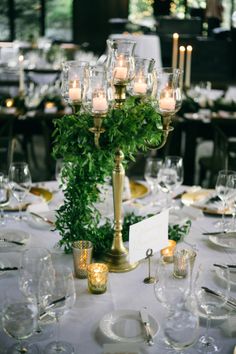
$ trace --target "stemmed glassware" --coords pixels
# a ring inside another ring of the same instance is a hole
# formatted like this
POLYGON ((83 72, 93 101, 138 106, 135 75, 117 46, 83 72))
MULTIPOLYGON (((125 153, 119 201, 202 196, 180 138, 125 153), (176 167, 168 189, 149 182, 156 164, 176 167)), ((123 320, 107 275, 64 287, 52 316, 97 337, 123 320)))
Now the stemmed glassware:
POLYGON ((158 185, 159 187, 163 192, 167 193, 167 197, 166 206, 169 207, 171 206, 171 193, 178 187, 183 183, 183 161, 182 157, 178 156, 167 156, 164 161, 162 168, 159 170, 158 177, 158 185))
POLYGON ((223 204, 222 217, 221 223, 217 224, 223 231, 227 228, 226 224, 225 215, 226 211, 227 203, 233 195, 235 193, 234 189, 230 186, 230 184, 232 180, 230 179, 232 175, 236 175, 236 171, 228 170, 223 170, 219 171, 216 183, 215 189, 218 196, 221 200, 223 204))
POLYGON ((206 331, 204 335, 200 337, 197 346, 197 350, 201 353, 207 354, 221 351, 221 345, 217 341, 217 340, 209 335, 209 331, 211 324, 211 320, 212 316, 218 309, 223 307, 226 303, 228 299, 230 290, 229 271, 228 267, 225 265, 221 265, 221 273, 223 279, 224 277, 224 282, 221 283, 221 287, 216 286, 216 282, 214 278, 214 272, 212 267, 206 267, 201 264, 198 269, 196 274, 196 278, 194 284, 194 289, 198 304, 199 308, 202 309, 206 316, 207 321, 206 326, 206 331), (215 295, 214 292, 218 294, 219 295, 215 295))
POLYGON ((32 184, 31 175, 28 164, 24 162, 13 162, 15 163, 11 163, 9 170, 9 186, 14 197, 16 198, 19 203, 19 219, 21 220, 23 219, 22 212, 22 203, 26 196, 29 192, 32 184))
POLYGON ((144 173, 144 177, 150 189, 152 195, 156 191, 157 185, 157 181, 158 173, 160 169, 162 166, 162 162, 163 162, 161 158, 153 157, 148 157, 146 160, 144 173))
MULTIPOLYGON (((38 307, 38 319, 40 319, 40 313, 44 311, 48 301, 49 296, 54 279, 54 271, 52 263, 51 256, 48 250, 44 248, 36 247, 23 251, 21 259, 21 264, 19 276, 19 285, 20 289, 25 296, 32 301, 35 301, 38 307)), ((38 324, 36 329, 36 333, 39 334, 43 331, 38 320, 38 324)))
POLYGON ((5 178, 4 174, 0 172, 0 224, 1 226, 5 225, 5 221, 4 208, 9 202, 9 193, 7 184, 5 178))
POLYGON ((37 319, 38 317, 37 306, 35 302, 28 299, 21 294, 9 292, 5 297, 2 313, 2 325, 5 332, 11 337, 17 340, 17 343, 13 345, 7 350, 6 354, 17 354, 21 353, 34 354, 40 353, 38 346, 34 344, 28 344, 22 340, 29 338, 33 334, 37 327, 37 319))
POLYGON ((60 319, 74 304, 76 297, 73 276, 71 269, 67 267, 63 266, 56 266, 55 269, 55 275, 54 282, 51 288, 50 295, 48 298, 48 303, 52 302, 58 299, 61 299, 61 301, 56 301, 55 306, 49 307, 49 313, 56 317, 57 327, 56 340, 48 344, 45 349, 45 353, 52 354, 62 352, 69 354, 73 354, 75 352, 73 346, 69 343, 65 341, 60 340, 60 319))

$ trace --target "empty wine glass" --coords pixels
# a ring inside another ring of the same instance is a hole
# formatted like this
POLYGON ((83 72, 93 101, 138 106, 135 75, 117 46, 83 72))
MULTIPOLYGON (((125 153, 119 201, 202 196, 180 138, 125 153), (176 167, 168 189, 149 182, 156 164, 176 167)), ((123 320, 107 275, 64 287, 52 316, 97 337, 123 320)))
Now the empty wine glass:
POLYGON ((158 185, 161 190, 167 194, 166 207, 170 207, 171 205, 171 193, 178 187, 183 183, 183 161, 182 157, 178 156, 167 156, 164 161, 162 168, 159 170, 158 177, 158 185))
POLYGON ((214 272, 211 266, 200 265, 196 274, 196 278, 194 284, 194 290, 197 300, 199 309, 204 311, 202 312, 206 314, 207 323, 206 324, 206 330, 204 335, 200 337, 197 346, 197 350, 201 353, 205 353, 205 354, 218 352, 221 351, 221 345, 216 339, 209 335, 209 332, 211 324, 211 318, 214 313, 218 309, 223 307, 226 303, 228 299, 230 290, 229 271, 228 267, 225 265, 221 265, 222 276, 225 281, 220 284, 216 281, 216 277, 214 272), (219 295, 214 295, 217 293, 219 295))
POLYGON ((70 268, 63 266, 55 266, 55 274, 54 283, 51 289, 50 295, 48 299, 48 304, 52 303, 54 302, 54 306, 50 306, 48 310, 51 315, 55 316, 57 325, 56 340, 48 344, 45 349, 45 353, 52 354, 61 352, 69 354, 74 354, 74 347, 69 343, 65 341, 60 340, 60 319, 74 304, 76 297, 73 276, 72 271, 70 268), (59 299, 61 301, 55 301, 59 299))
POLYGON ((31 176, 28 164, 24 162, 13 162, 15 163, 11 163, 9 170, 9 186, 13 195, 17 200, 19 203, 19 219, 22 220, 22 203, 26 196, 29 192, 32 183, 31 176))
POLYGON ((170 350, 166 354, 182 353, 186 353, 185 349, 193 345, 196 341, 198 337, 199 329, 199 317, 196 303, 193 297, 186 297, 184 296, 179 298, 177 303, 174 299, 174 303, 167 312, 165 318, 163 322, 163 332, 165 340, 169 346, 171 346, 175 351, 170 350))
POLYGON ((234 189, 229 185, 230 181, 230 177, 233 175, 236 175, 236 171, 228 170, 220 170, 218 174, 215 187, 216 192, 218 196, 221 200, 223 205, 222 216, 221 222, 216 225, 224 231, 227 227, 225 217, 227 202, 232 197, 234 193, 234 189))
POLYGON ((0 224, 1 226, 5 225, 5 221, 4 208, 9 202, 9 193, 8 188, 4 174, 0 172, 0 224))
POLYGON ((42 330, 39 319, 40 319, 40 313, 44 311, 47 303, 53 282, 54 274, 54 270, 52 264, 51 256, 48 250, 44 248, 36 247, 23 251, 21 259, 21 264, 19 276, 19 285, 20 289, 25 296, 33 301, 35 301, 38 307, 38 323, 36 331, 37 334, 41 334, 42 330))
POLYGON ((38 346, 34 344, 30 344, 22 341, 25 339, 30 337, 34 332, 37 326, 37 306, 35 302, 31 301, 22 295, 11 291, 5 297, 2 313, 2 325, 5 332, 11 337, 17 340, 17 343, 13 345, 7 350, 6 354, 17 354, 21 353, 34 354, 40 353, 38 346))
POLYGON ((160 158, 152 157, 148 157, 146 160, 144 175, 144 177, 147 182, 150 189, 151 193, 154 193, 155 190, 157 185, 157 178, 160 167, 161 169, 162 163, 162 159, 160 158))

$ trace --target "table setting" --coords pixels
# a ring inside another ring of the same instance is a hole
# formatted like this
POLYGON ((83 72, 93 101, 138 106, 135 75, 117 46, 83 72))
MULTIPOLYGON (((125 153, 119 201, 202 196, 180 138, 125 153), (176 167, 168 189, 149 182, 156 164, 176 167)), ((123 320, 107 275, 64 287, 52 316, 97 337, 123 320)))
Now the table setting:
MULTIPOLYGON (((18 299, 5 304, 5 293, 0 293, 1 310, 3 318, 0 334, 1 349, 3 353, 49 353, 64 352, 69 354, 82 353, 197 353, 216 353, 222 348, 224 354, 232 354, 235 346, 235 325, 236 290, 234 284, 235 248, 230 244, 212 242, 215 230, 221 232, 221 237, 227 239, 229 230, 223 215, 208 216, 191 202, 183 204, 185 195, 194 191, 193 187, 183 185, 183 160, 181 156, 166 156, 163 161, 153 159, 152 164, 147 163, 144 176, 146 180, 132 181, 126 178, 124 166, 138 151, 157 150, 166 144, 169 133, 174 129, 171 125, 172 117, 180 110, 182 99, 181 92, 183 81, 182 70, 167 67, 156 71, 154 60, 134 59, 135 43, 108 40, 109 52, 105 67, 91 67, 85 62, 67 62, 63 65, 62 84, 62 96, 71 108, 73 113, 55 121, 53 157, 57 160, 56 181, 32 184, 29 167, 24 163, 11 163, 8 178, 0 187, 5 223, 1 228, 2 243, 23 242, 17 246, 14 262, 10 257, 0 266, 4 271, 0 279, 3 288, 24 297, 23 305, 19 306, 17 314, 23 320, 13 322, 18 299), (4 211, 8 189, 17 202, 18 209, 6 216, 4 211), (16 240, 7 233, 10 228, 19 235, 23 232, 29 235, 28 239, 16 240), (38 200, 26 202, 29 195, 38 200), (221 229, 215 224, 220 221, 221 229), (26 208, 22 208, 23 203, 28 204, 26 208), (41 222, 46 227, 38 227, 41 222)), ((225 208, 235 189, 231 172, 227 181, 217 184, 215 189, 225 208)), ((9 251, 2 247, 1 252, 8 255, 9 251)))

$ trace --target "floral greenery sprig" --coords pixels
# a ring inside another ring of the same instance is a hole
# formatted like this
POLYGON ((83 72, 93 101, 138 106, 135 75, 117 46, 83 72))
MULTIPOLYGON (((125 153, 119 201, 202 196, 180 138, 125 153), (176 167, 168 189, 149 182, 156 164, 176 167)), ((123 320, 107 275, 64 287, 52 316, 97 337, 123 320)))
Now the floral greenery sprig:
POLYGON ((105 183, 106 177, 111 176, 114 165, 114 159, 115 153, 118 147, 124 152, 125 158, 124 165, 131 159, 134 160, 135 154, 139 151, 147 151, 147 144, 159 146, 162 138, 162 126, 161 117, 156 111, 151 102, 132 97, 128 97, 121 109, 111 109, 108 114, 104 119, 103 124, 105 131, 100 138, 100 144, 101 148, 97 149, 94 144, 94 136, 88 129, 93 126, 93 116, 83 112, 76 115, 71 115, 55 120, 54 143, 54 149, 53 154, 55 158, 62 157, 64 161, 65 166, 62 172, 62 184, 66 186, 64 190, 64 203, 57 212, 56 228, 58 229, 61 236, 60 244, 64 249, 66 253, 71 252, 72 243, 77 240, 83 239, 92 241, 95 249, 95 253, 101 253, 107 249, 111 242, 113 233, 110 228, 107 222, 101 226, 101 216, 95 205, 101 199, 100 194, 99 187, 105 183))

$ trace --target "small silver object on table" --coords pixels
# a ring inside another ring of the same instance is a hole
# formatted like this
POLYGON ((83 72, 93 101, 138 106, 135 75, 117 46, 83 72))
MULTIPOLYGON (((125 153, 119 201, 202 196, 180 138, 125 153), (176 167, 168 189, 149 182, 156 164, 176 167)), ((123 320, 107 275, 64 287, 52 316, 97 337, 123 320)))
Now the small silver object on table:
POLYGON ((150 324, 148 315, 146 306, 139 311, 141 312, 140 313, 141 321, 144 327, 146 340, 147 344, 150 346, 154 345, 154 343, 153 336, 152 336, 150 324))

